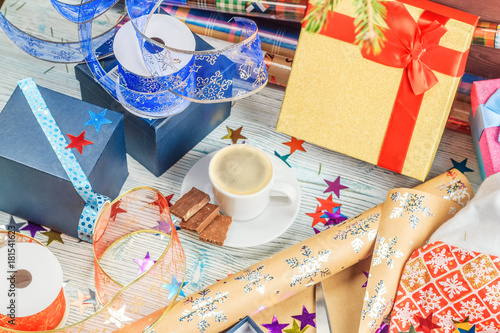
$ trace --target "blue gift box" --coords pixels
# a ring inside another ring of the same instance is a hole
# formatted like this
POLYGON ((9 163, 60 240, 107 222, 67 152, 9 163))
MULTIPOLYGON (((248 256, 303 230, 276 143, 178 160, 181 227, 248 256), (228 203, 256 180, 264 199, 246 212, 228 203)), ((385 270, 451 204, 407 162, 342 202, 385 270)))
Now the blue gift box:
MULTIPOLYGON (((103 89, 95 81, 87 65, 81 64, 75 67, 76 77, 80 83, 82 99, 90 103, 123 113, 124 115, 126 147, 128 153, 157 177, 161 175, 187 153, 230 115, 231 103, 227 102, 210 104, 191 103, 184 111, 165 119, 147 119, 138 117, 125 110, 122 105, 115 100, 103 89)), ((113 56, 101 62, 105 70, 117 74, 117 61, 113 56)), ((194 34, 196 42, 196 50, 202 50, 213 49, 210 45, 194 34)), ((234 63, 226 59, 227 67, 225 71, 230 77, 235 70, 234 63)))
POLYGON ((263 332, 255 322, 248 316, 247 316, 225 333, 263 333, 263 332))
MULTIPOLYGON (((47 227, 74 237, 78 236, 78 224, 85 202, 75 189, 33 113, 21 89, 17 86, 0 115, 0 193, 0 210, 47 227)), ((99 115, 104 109, 39 86, 42 97, 66 140, 70 143, 67 133, 77 137, 85 129, 85 139, 94 143, 83 147, 82 155, 75 148, 71 149, 95 192, 113 198, 117 196, 128 175, 125 146, 123 116, 117 112, 106 111, 105 116, 111 123, 102 125, 98 133, 94 125, 83 125, 91 119, 89 110, 99 115)))

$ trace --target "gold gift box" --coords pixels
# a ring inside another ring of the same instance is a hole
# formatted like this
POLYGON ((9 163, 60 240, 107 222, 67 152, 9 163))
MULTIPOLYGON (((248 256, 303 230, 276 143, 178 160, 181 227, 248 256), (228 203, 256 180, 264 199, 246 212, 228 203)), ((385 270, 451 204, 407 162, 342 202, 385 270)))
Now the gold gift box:
MULTIPOLYGON (((373 164, 377 163, 397 92, 400 85, 403 69, 390 67, 363 58, 358 46, 323 35, 309 33, 302 29, 276 130, 283 133, 303 139, 309 142, 373 164)), ((429 171, 436 152, 461 78, 434 72, 439 82, 425 93, 401 174, 424 181, 429 171)), ((448 31, 440 40, 439 45, 464 53, 469 49, 475 26, 451 18, 445 25, 448 31)), ((340 0, 335 12, 354 17, 354 8, 351 0, 340 0)), ((416 22, 425 9, 405 4, 406 8, 416 22)))

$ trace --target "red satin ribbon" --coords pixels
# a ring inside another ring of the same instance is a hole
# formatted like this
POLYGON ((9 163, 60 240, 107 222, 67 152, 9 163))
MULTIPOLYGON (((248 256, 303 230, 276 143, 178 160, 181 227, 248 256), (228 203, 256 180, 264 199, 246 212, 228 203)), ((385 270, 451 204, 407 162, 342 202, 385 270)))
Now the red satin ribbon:
MULTIPOLYGON (((382 146, 377 165, 399 173, 402 171, 419 111, 425 92, 438 83, 435 71, 451 76, 458 77, 462 75, 465 67, 468 51, 464 53, 438 45, 440 40, 447 30, 444 26, 450 18, 425 10, 416 23, 410 14, 402 3, 396 1, 384 2, 387 9, 386 23, 390 29, 385 29, 385 37, 384 46, 380 54, 369 53, 366 48, 361 48, 363 57, 386 66, 404 69, 400 84, 382 146)), ((354 18, 335 12, 328 12, 327 23, 319 33, 348 43, 355 43, 356 36, 354 18)), ((440 6, 431 3, 431 8, 457 16, 467 23, 477 22, 477 17, 440 6)), ((407 3, 424 8, 429 8, 427 1, 416 1, 406 0, 407 3)), ((314 8, 308 8, 309 12, 314 8)))

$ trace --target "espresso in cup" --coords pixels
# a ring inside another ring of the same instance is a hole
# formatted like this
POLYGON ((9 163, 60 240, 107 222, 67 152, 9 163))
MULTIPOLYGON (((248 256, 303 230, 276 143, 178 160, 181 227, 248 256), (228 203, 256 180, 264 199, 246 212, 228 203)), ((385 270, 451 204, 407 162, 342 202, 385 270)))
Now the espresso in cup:
POLYGON ((271 180, 273 175, 273 167, 271 162, 264 152, 257 148, 252 146, 242 144, 230 146, 220 151, 214 158, 210 166, 212 179, 221 189, 230 193, 238 195, 250 195, 258 192, 265 188, 271 180))
POLYGON ((287 206, 293 204, 297 194, 296 190, 289 184, 275 181, 275 173, 271 159, 263 151, 256 147, 245 144, 227 146, 216 153, 209 164, 209 176, 215 197, 223 213, 233 217, 233 220, 244 221, 252 219, 260 215, 271 202, 271 192, 288 198, 287 206))

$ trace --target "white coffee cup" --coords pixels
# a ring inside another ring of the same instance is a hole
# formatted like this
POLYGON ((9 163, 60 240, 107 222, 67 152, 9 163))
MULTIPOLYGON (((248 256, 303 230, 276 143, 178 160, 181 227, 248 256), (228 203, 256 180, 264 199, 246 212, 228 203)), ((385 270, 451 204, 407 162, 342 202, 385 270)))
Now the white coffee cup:
POLYGON ((209 176, 213 189, 214 194, 224 214, 233 217, 233 220, 242 221, 250 220, 260 215, 268 205, 293 205, 297 194, 296 189, 290 184, 275 180, 275 170, 269 157, 259 148, 246 144, 237 144, 223 148, 214 155, 209 165, 209 176))

